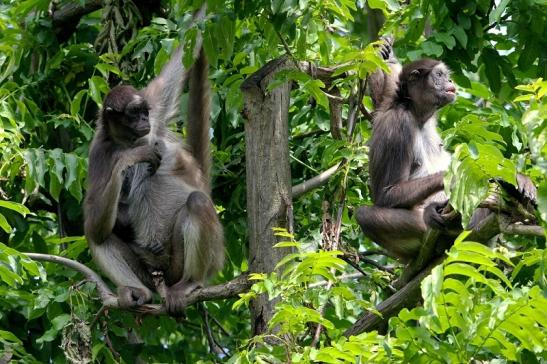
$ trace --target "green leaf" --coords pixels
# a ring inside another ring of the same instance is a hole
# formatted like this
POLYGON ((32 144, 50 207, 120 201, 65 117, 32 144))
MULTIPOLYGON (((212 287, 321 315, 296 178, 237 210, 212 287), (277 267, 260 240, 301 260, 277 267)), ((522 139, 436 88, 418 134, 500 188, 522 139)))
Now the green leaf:
POLYGON ((458 26, 456 26, 452 29, 454 37, 456 38, 463 48, 466 48, 468 39, 467 34, 463 28, 464 27, 458 26))
POLYGON ((434 38, 438 41, 444 43, 448 49, 453 49, 456 43, 454 37, 447 33, 437 32, 434 34, 434 38))
POLYGON ((11 233, 12 229, 7 220, 1 213, 0 215, 0 227, 3 230, 7 233, 11 233))
POLYGON ((19 203, 8 201, 6 201, 0 200, 0 207, 12 210, 24 216, 28 214, 30 214, 30 210, 25 206, 19 203))
POLYGON ((539 184, 538 189, 538 210, 540 214, 543 221, 547 221, 547 180, 544 180, 539 184))
POLYGON ((22 345, 22 343, 20 339, 18 338, 12 333, 8 331, 2 330, 0 330, 0 338, 4 341, 15 344, 22 345))
POLYGON ((492 10, 489 15, 489 23, 498 23, 503 13, 510 1, 511 0, 501 0, 492 10))
POLYGON ((103 97, 107 94, 109 90, 109 86, 103 78, 96 76, 92 76, 88 81, 88 87, 89 94, 95 103, 101 108, 103 97))
POLYGON ((74 197, 80 202, 82 198, 82 188, 79 177, 80 171, 80 165, 78 157, 75 155, 68 152, 65 156, 65 163, 66 171, 65 184, 64 182, 65 187, 71 194, 74 197))
POLYGON ((84 96, 88 94, 88 90, 80 90, 74 97, 72 101, 71 102, 70 109, 71 115, 76 116, 78 115, 81 107, 81 102, 84 96))
POLYGON ((442 46, 441 46, 436 43, 429 41, 427 41, 422 44, 422 50, 423 48, 425 54, 432 56, 434 56, 438 58, 442 56, 443 52, 443 50, 442 46))
POLYGON ((0 264, 0 279, 4 282, 11 287, 15 287, 18 284, 22 284, 23 282, 22 278, 3 264, 0 264))

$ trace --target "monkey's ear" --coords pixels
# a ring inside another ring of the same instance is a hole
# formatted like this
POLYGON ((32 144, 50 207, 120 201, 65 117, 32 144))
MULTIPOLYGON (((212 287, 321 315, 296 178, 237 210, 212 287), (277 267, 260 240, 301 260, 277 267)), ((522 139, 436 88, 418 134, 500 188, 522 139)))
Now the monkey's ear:
POLYGON ((409 81, 413 81, 419 78, 419 77, 421 73, 419 69, 414 69, 416 70, 412 70, 409 75, 409 81))

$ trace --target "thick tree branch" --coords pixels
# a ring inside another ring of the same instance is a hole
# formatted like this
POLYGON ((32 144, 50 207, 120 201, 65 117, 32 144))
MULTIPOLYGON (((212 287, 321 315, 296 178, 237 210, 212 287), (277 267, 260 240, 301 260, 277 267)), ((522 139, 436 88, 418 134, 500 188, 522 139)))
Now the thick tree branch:
MULTIPOLYGON (((96 283, 100 298, 104 307, 112 309, 119 309, 117 296, 112 292, 102 278, 94 271, 83 264, 70 259, 54 255, 35 253, 25 253, 29 258, 39 261, 45 261, 63 265, 81 273, 90 281, 96 283)), ((239 294, 247 291, 251 286, 253 282, 249 281, 246 274, 243 274, 238 277, 230 281, 213 286, 196 289, 186 296, 184 302, 184 307, 194 304, 198 302, 230 298, 235 297, 239 294)), ((158 304, 146 304, 130 310, 138 313, 155 315, 166 314, 165 306, 158 304)))
POLYGON ((81 2, 70 2, 57 9, 54 7, 56 6, 50 7, 50 14, 55 31, 59 35, 63 34, 63 39, 67 39, 69 35, 73 32, 82 17, 102 7, 102 0, 88 0, 83 3, 81 2))
POLYGON ((543 227, 536 225, 507 224, 509 225, 501 225, 501 232, 505 234, 516 235, 527 235, 532 236, 545 237, 545 230, 543 227))

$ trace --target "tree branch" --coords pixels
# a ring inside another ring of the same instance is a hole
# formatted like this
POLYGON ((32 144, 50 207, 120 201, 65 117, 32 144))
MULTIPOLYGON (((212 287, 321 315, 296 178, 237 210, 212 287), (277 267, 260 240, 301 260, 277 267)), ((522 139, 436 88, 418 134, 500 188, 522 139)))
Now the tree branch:
POLYGON ((292 195, 293 199, 297 198, 306 193, 327 183, 330 178, 337 172, 342 163, 339 162, 323 172, 312 178, 299 184, 292 187, 292 195))
MULTIPOLYGON (((55 5, 50 6, 49 12, 51 17, 55 32, 59 36, 63 39, 67 39, 73 32, 82 17, 102 7, 102 0, 88 0, 82 3, 83 2, 68 2, 58 9, 55 8, 55 5)), ((55 4, 53 1, 51 4, 55 4)))
MULTIPOLYGON (((94 271, 83 264, 70 259, 54 255, 35 253, 23 253, 33 260, 51 262, 56 264, 60 264, 77 271, 83 274, 87 280, 96 283, 97 288, 102 303, 106 308, 115 309, 120 309, 117 297, 108 287, 102 278, 94 271)), ((188 294, 184 299, 183 307, 189 306, 198 302, 230 298, 235 297, 239 294, 247 291, 251 286, 253 282, 248 280, 247 274, 243 274, 230 281, 221 284, 197 289, 188 294)), ((146 314, 159 315, 166 314, 165 306, 158 304, 146 304, 130 309, 130 311, 146 314)))
POLYGON ((391 317, 397 315, 402 308, 414 306, 418 301, 420 297, 421 280, 426 277, 435 266, 441 263, 444 257, 439 257, 432 262, 401 289, 391 296, 379 304, 376 308, 382 315, 381 317, 373 313, 367 313, 356 321, 344 334, 346 337, 359 334, 363 332, 375 330, 384 322, 391 317))
POLYGON ((545 237, 545 231, 543 227, 536 225, 507 224, 509 225, 501 225, 500 228, 501 232, 505 234, 518 235, 528 235, 532 236, 545 237))

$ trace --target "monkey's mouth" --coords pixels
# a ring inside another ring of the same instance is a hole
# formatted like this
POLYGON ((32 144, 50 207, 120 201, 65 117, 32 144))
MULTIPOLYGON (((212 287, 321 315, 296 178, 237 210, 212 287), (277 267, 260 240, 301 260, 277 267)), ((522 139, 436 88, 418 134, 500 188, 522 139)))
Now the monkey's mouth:
POLYGON ((445 92, 449 94, 454 95, 456 94, 456 90, 455 86, 450 86, 446 88, 445 92))
POLYGON ((148 127, 135 128, 135 133, 139 135, 139 136, 143 136, 149 133, 150 131, 150 127, 146 126, 148 127))

